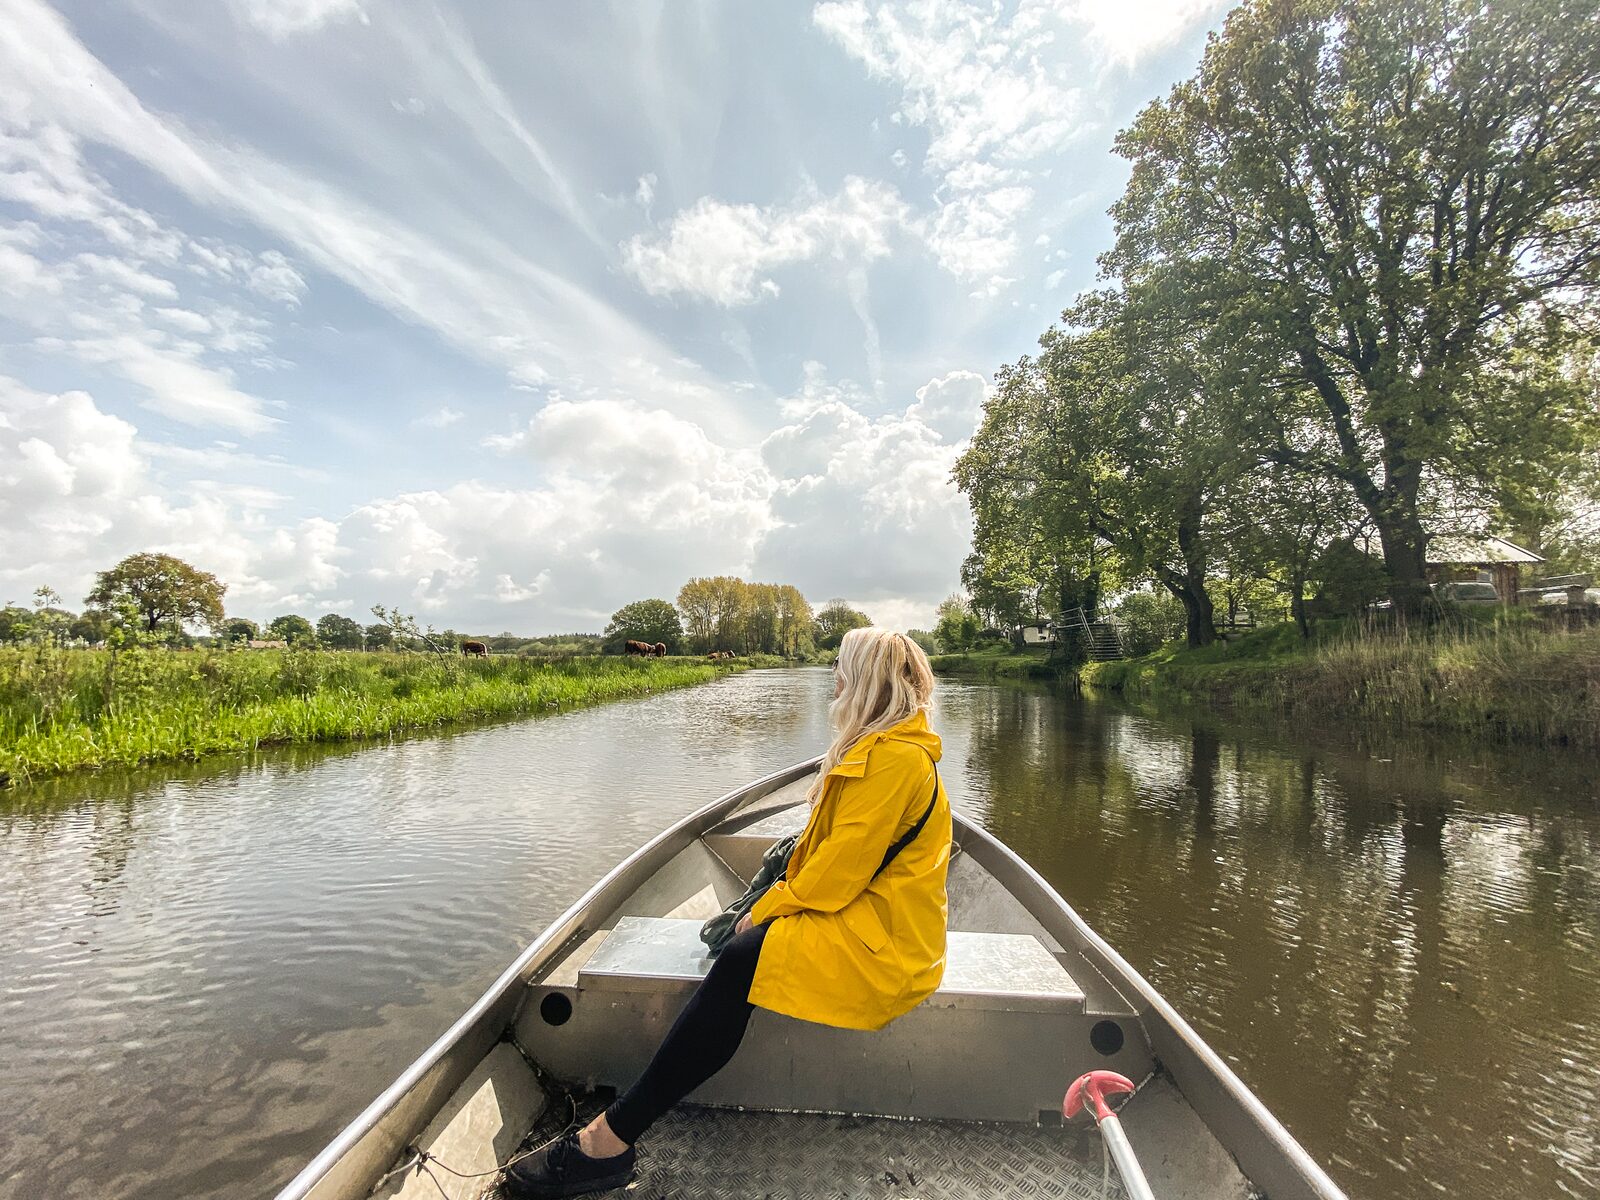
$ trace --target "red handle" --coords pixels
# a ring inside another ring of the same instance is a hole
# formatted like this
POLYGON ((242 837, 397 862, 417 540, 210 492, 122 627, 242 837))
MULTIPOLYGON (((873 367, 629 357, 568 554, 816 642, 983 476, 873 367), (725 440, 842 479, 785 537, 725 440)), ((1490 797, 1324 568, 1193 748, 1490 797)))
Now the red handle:
POLYGON ((1105 1101, 1106 1096, 1135 1092, 1135 1086, 1129 1079, 1114 1072, 1106 1071, 1093 1071, 1082 1076, 1073 1082, 1065 1096, 1063 1104, 1063 1116, 1069 1120, 1075 1117, 1087 1104, 1092 1107, 1096 1123, 1114 1114, 1105 1101))

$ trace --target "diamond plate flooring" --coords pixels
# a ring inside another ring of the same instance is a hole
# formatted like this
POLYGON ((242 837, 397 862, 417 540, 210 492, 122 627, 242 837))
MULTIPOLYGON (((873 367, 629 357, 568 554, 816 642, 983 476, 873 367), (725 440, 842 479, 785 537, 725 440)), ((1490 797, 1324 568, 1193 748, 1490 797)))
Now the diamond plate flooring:
MULTIPOLYGON (((628 1200, 1097 1200, 1123 1200, 1125 1195, 1113 1172, 1103 1194, 1100 1146, 1096 1136, 1085 1128, 1057 1128, 736 1111, 683 1105, 669 1113, 641 1139, 637 1176, 626 1188, 610 1194, 628 1200)), ((554 1126, 534 1131, 533 1144, 546 1140, 559 1130, 554 1126)))

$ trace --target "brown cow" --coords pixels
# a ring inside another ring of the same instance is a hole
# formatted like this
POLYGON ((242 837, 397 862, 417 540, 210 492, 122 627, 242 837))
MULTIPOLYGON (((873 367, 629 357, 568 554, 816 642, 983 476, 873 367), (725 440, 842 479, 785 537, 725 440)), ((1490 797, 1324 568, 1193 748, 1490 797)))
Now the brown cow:
POLYGON ((667 652, 667 647, 665 643, 657 642, 653 648, 653 653, 654 657, 664 657, 667 652))
POLYGON ((651 644, 635 640, 626 640, 625 645, 625 654, 647 657, 655 656, 655 647, 651 644))
POLYGON ((489 651, 487 646, 484 642, 472 640, 462 642, 461 649, 463 656, 489 658, 489 651))

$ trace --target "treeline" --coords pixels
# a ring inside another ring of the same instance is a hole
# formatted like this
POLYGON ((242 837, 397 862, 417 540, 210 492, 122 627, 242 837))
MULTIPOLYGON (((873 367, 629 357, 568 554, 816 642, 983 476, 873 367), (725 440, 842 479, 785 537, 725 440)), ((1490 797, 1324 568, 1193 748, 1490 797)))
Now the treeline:
POLYGON ((0 642, 63 645, 188 645, 281 643, 293 648, 345 650, 408 650, 456 653, 465 640, 481 641, 493 654, 556 658, 622 652, 628 640, 666 644, 670 653, 708 653, 715 650, 803 659, 835 651, 847 630, 872 624, 869 616, 838 599, 816 610, 792 585, 751 583, 730 575, 689 579, 680 589, 675 603, 660 599, 637 600, 616 611, 603 634, 577 633, 524 637, 509 632, 485 637, 419 625, 413 617, 378 605, 371 610, 377 621, 365 625, 338 613, 325 614, 314 622, 301 614, 281 614, 265 624, 224 613, 225 583, 171 555, 133 554, 98 576, 81 615, 61 607, 61 596, 47 587, 37 589, 31 609, 12 604, 0 609, 0 642), (198 637, 189 631, 197 626, 211 631, 198 637))
POLYGON ((1403 615, 1429 609, 1428 544, 1437 535, 1497 532, 1547 558, 1550 570, 1593 570, 1600 558, 1600 378, 1594 300, 1600 281, 1600 107, 1595 5, 1349 0, 1289 5, 1249 0, 1211 41, 1197 74, 1145 109, 1115 143, 1132 167, 1097 290, 1080 298, 1041 339, 1041 352, 1002 370, 978 432, 955 472, 975 511, 974 547, 962 577, 980 617, 997 626, 1080 606, 1148 581, 1182 605, 1190 645, 1213 640, 1218 592, 1281 596, 1306 633, 1309 615, 1385 601, 1403 615))
POLYGON ((621 653, 627 640, 666 645, 669 653, 705 653, 725 650, 743 654, 770 654, 798 660, 836 650, 847 630, 872 624, 869 616, 840 600, 832 600, 816 611, 794 585, 751 583, 734 576, 693 577, 680 588, 675 603, 660 598, 634 601, 615 612, 603 635, 606 652, 621 653))

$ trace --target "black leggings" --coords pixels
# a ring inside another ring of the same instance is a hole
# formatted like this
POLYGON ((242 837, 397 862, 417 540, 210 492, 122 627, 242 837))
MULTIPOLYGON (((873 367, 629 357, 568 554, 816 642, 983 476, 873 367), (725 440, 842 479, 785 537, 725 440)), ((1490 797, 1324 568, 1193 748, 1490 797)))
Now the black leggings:
POLYGON ((660 1117, 676 1103, 727 1065, 740 1045, 753 1008, 748 996, 768 926, 761 924, 738 935, 727 944, 689 1000, 638 1082, 607 1109, 606 1118, 611 1131, 630 1146, 660 1117))

